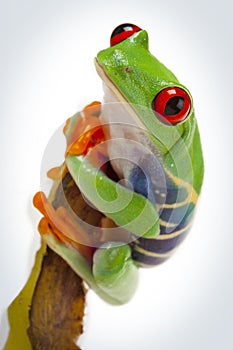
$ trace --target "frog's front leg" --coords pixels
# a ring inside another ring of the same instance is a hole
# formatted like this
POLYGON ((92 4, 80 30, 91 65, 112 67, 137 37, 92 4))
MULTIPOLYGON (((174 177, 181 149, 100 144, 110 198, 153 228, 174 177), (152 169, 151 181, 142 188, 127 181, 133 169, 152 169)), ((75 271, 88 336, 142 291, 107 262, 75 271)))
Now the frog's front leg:
POLYGON ((151 201, 150 201, 142 195, 131 190, 125 187, 119 182, 115 182, 107 176, 100 170, 92 165, 85 156, 68 155, 66 158, 66 164, 71 175, 76 184, 84 195, 90 202, 97 209, 115 222, 115 224, 138 236, 151 237, 155 237, 160 232, 158 211, 151 201))

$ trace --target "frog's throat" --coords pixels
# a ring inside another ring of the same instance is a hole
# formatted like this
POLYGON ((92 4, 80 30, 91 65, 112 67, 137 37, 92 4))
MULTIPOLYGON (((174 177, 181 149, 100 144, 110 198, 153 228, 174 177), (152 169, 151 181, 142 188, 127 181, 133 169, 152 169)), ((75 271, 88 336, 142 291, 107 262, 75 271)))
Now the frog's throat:
POLYGON ((124 105, 127 110, 136 120, 138 126, 144 129, 145 129, 145 127, 141 121, 133 108, 132 104, 129 103, 107 74, 99 63, 96 57, 94 61, 96 69, 96 70, 102 80, 112 91, 120 102, 124 103, 126 105, 124 105))

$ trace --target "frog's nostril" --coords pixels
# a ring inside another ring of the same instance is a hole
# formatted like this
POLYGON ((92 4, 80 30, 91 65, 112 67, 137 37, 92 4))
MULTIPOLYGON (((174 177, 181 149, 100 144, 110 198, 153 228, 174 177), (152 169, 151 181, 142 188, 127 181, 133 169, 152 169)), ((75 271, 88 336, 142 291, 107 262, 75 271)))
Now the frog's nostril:
POLYGON ((141 28, 133 24, 128 23, 124 23, 116 27, 113 31, 111 35, 110 41, 110 45, 113 46, 121 42, 131 36, 135 33, 141 30, 141 28))

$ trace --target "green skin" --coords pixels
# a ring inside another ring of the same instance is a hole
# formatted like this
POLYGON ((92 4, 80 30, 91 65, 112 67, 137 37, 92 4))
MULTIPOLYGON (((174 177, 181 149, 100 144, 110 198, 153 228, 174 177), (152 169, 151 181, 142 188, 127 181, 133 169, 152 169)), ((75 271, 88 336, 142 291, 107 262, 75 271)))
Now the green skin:
MULTIPOLYGON (((177 86, 187 90, 167 68, 151 55, 148 49, 148 36, 146 31, 141 30, 118 44, 99 52, 95 61, 97 71, 104 82, 115 94, 120 101, 129 103, 135 124, 149 131, 147 136, 158 151, 160 159, 166 172, 173 177, 191 185, 197 197, 200 193, 203 177, 203 161, 199 133, 193 109, 186 120, 174 126, 166 125, 156 118, 151 106, 154 97, 163 89, 170 86, 177 86)), ((159 234, 159 217, 157 207, 143 196, 111 180, 100 171, 92 166, 85 157, 69 155, 66 158, 66 164, 75 182, 91 203, 119 226, 122 226, 134 234, 146 237, 154 237, 159 234), (125 203, 123 211, 121 203, 125 203)), ((53 237, 48 235, 45 239, 50 246, 67 261, 78 274, 106 301, 113 304, 121 304, 127 302, 135 292, 137 285, 138 269, 131 257, 130 247, 126 244, 118 246, 113 242, 99 248, 94 255, 93 266, 89 265, 79 253, 74 252, 55 241, 53 237)), ((74 123, 77 116, 73 116, 74 123)))

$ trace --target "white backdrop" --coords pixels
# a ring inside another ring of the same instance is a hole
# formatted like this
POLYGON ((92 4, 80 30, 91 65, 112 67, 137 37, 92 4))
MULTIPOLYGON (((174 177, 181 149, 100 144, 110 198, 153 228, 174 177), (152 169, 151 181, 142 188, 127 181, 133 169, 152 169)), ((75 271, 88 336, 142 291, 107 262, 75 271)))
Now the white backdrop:
POLYGON ((8 332, 6 308, 25 283, 30 272, 39 243, 39 235, 36 230, 39 215, 32 206, 31 199, 40 186, 40 164, 43 152, 53 132, 70 116, 90 101, 103 99, 101 82, 94 69, 93 59, 98 51, 108 46, 110 33, 119 23, 132 22, 147 30, 149 34, 151 52, 173 71, 192 93, 202 138, 206 167, 205 180, 197 217, 191 233, 174 257, 163 265, 152 269, 140 271, 140 285, 135 297, 129 304, 119 307, 109 306, 92 293, 88 293, 84 335, 79 339, 82 350, 128 349, 191 350, 229 350, 233 348, 232 324, 233 320, 233 280, 232 276, 233 256, 233 239, 231 223, 232 169, 231 163, 232 139, 232 64, 233 60, 232 43, 233 28, 231 19, 232 9, 230 0, 224 0, 218 3, 210 0, 124 1, 88 1, 62 0, 38 1, 34 0, 6 1, 0 0, 0 53, 1 179, 0 328, 0 348, 2 348, 8 332))

